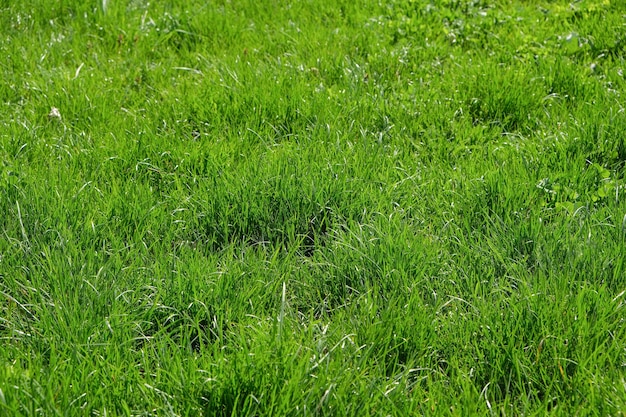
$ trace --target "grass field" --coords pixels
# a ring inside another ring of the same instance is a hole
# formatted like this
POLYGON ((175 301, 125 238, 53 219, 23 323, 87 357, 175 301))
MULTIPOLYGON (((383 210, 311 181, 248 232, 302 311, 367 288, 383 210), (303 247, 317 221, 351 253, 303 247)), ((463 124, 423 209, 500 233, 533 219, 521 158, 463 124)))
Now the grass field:
POLYGON ((626 3, 618 0, 276 0, 162 0, 0 0, 0 416, 193 416, 624 415, 626 411, 626 115, 625 111, 626 3))

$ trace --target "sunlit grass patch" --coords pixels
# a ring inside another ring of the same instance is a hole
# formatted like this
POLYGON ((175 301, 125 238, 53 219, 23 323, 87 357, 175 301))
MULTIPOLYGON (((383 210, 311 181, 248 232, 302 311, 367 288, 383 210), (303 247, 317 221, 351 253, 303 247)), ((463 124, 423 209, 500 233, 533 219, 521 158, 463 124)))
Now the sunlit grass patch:
POLYGON ((624 413, 624 246, 626 229, 624 175, 624 6, 614 1, 507 1, 275 2, 270 5, 246 1, 90 2, 33 0, 1 4, 0 14, 0 206, 0 415, 483 415, 611 415, 624 413))

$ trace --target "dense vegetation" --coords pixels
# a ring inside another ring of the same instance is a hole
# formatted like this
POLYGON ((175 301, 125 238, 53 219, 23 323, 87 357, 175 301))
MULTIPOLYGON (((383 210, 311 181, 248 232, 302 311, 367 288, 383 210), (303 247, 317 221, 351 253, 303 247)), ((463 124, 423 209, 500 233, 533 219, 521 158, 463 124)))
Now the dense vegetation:
POLYGON ((626 118, 625 109, 626 3, 616 0, 402 0, 158 1, 0 0, 0 361, 0 415, 238 415, 623 415, 626 411, 626 215, 626 118))

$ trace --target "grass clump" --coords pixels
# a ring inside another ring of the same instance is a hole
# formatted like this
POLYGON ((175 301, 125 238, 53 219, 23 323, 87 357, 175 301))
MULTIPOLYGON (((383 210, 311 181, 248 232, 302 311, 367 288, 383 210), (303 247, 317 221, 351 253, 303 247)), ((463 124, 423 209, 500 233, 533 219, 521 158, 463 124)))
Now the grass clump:
POLYGON ((620 415, 626 408, 625 376, 624 177, 624 6, 615 1, 508 1, 274 2, 271 7, 247 1, 97 2, 0 1, 0 74, 0 415, 487 415, 620 415))

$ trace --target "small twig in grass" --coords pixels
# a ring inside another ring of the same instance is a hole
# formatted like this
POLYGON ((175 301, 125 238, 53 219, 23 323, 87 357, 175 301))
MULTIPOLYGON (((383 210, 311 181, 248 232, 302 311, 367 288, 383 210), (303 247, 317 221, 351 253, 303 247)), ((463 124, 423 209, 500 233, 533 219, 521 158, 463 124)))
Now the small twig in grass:
POLYGON ((35 316, 25 305, 21 303, 16 299, 7 293, 0 290, 0 294, 4 295, 5 297, 19 307, 25 312, 26 312, 29 317, 33 319, 35 318, 35 316))
POLYGON ((316 408, 316 414, 319 413, 319 412, 326 401, 332 389, 334 388, 335 384, 333 383, 332 382, 321 398, 316 408))
POLYGON ((284 281, 282 287, 281 308, 278 320, 279 323, 278 334, 279 341, 283 340, 282 339, 282 330, 284 317, 285 313, 286 293, 286 284, 284 281))
POLYGON ((21 231, 23 239, 26 243, 28 248, 30 248, 30 244, 22 219, 20 206, 18 201, 16 199, 16 204, 19 222, 20 223, 21 231))

